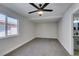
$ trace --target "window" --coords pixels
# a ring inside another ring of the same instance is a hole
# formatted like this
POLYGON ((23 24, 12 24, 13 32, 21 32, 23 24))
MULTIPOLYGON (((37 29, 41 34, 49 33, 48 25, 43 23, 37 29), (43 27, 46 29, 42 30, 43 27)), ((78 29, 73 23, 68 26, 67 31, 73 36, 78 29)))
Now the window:
POLYGON ((4 37, 13 36, 18 34, 18 20, 7 16, 2 14, 0 14, 0 38, 4 37))
POLYGON ((17 20, 13 18, 9 17, 7 19, 7 35, 14 35, 18 34, 17 29, 17 24, 18 26, 17 21, 17 20))

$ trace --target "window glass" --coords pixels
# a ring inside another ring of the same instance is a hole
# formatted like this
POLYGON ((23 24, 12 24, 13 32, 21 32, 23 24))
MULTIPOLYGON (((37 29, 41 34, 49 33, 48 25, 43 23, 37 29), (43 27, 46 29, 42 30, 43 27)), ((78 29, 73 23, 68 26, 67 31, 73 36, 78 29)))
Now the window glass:
POLYGON ((7 36, 6 35, 5 32, 5 28, 6 20, 6 16, 2 14, 0 14, 0 38, 3 37, 7 36))
POLYGON ((17 25, 17 19, 11 18, 12 17, 7 17, 7 35, 14 35, 18 34, 17 29, 18 29, 17 27, 18 23, 17 25))

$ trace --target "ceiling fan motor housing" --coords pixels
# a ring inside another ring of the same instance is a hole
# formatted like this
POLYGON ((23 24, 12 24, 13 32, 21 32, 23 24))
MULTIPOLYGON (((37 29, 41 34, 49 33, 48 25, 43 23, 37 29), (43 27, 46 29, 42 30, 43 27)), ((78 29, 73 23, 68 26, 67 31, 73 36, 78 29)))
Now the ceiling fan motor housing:
POLYGON ((42 6, 42 4, 39 4, 40 9, 42 6))

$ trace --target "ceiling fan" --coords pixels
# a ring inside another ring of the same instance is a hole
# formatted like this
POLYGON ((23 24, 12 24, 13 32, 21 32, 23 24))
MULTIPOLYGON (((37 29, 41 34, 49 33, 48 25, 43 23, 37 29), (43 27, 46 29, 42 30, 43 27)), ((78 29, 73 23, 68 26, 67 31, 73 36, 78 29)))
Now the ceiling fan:
POLYGON ((40 17, 43 13, 43 11, 50 12, 54 11, 50 9, 43 9, 50 3, 40 4, 39 3, 39 7, 33 3, 28 3, 31 5, 37 9, 37 10, 29 12, 28 11, 29 14, 37 12, 40 17))

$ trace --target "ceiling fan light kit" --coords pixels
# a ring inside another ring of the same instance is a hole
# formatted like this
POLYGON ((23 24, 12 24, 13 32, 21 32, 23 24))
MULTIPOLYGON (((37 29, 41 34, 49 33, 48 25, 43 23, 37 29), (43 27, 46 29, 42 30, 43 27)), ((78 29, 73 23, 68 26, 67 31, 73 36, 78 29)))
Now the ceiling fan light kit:
POLYGON ((39 7, 33 3, 28 3, 31 5, 37 9, 37 10, 29 12, 28 13, 30 14, 36 12, 38 12, 36 13, 40 16, 42 16, 44 12, 42 11, 50 12, 54 11, 50 9, 43 9, 50 3, 46 3, 43 5, 44 4, 39 4, 39 7))
POLYGON ((44 15, 43 14, 43 11, 39 11, 36 13, 40 16, 44 15))

